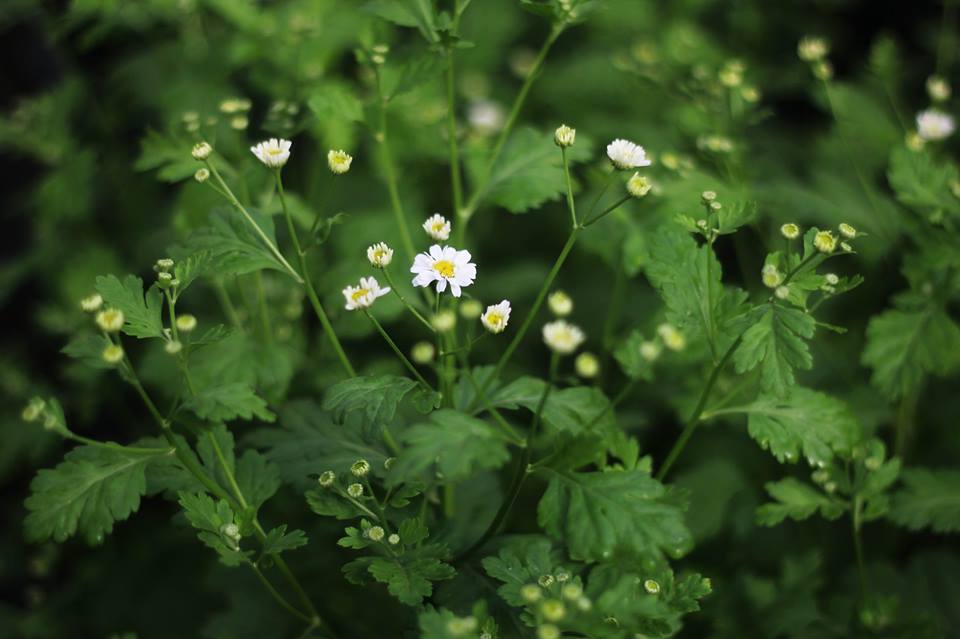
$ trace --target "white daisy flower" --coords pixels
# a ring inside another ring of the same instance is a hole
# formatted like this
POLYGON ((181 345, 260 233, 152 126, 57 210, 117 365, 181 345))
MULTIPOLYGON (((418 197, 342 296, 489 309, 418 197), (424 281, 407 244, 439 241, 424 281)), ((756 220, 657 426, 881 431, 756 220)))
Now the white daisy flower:
POLYGON ((330 150, 327 156, 329 169, 335 174, 344 174, 350 170, 353 159, 354 158, 343 150, 330 150))
POLYGON ((413 280, 414 286, 425 287, 436 281, 436 292, 442 293, 449 283, 451 291, 455 297, 460 297, 462 288, 471 285, 476 277, 476 265, 470 261, 472 256, 469 251, 457 249, 447 246, 432 245, 428 252, 418 254, 410 270, 416 276, 413 280))
POLYGON ((378 298, 388 294, 391 290, 390 286, 382 288, 374 277, 365 277, 361 278, 359 286, 348 286, 342 291, 344 295, 346 302, 345 306, 346 310, 366 309, 370 307, 378 298))
POLYGON ((644 148, 630 141, 623 139, 617 139, 607 145, 607 155, 616 168, 623 170, 648 166, 652 163, 647 157, 644 148))
POLYGON ((372 266, 379 268, 384 268, 391 263, 394 252, 385 242, 380 242, 368 247, 367 252, 368 259, 372 266))
POLYGON ((440 241, 444 241, 448 240, 451 232, 451 223, 445 218, 438 214, 434 214, 423 223, 422 227, 429 236, 434 239, 440 241))
POLYGON ((923 139, 929 141, 935 141, 942 140, 952 135, 955 129, 955 121, 951 115, 935 109, 929 109, 919 113, 916 117, 917 129, 918 135, 923 139))
POLYGON ((544 341, 549 348, 559 354, 564 355, 573 353, 582 343, 585 339, 585 335, 580 328, 561 319, 543 325, 542 333, 544 341))
POLYGON ((507 326, 511 312, 511 306, 509 300, 504 300, 497 304, 488 306, 486 310, 480 317, 483 326, 490 332, 496 334, 503 332, 507 326))
POLYGON ((557 290, 548 296, 548 305, 552 313, 559 317, 564 317, 570 314, 573 309, 573 300, 567 293, 561 290, 557 290))
POLYGON ((284 166, 289 158, 292 142, 284 139, 270 138, 269 140, 261 142, 250 148, 251 152, 265 165, 271 168, 279 168, 284 166))

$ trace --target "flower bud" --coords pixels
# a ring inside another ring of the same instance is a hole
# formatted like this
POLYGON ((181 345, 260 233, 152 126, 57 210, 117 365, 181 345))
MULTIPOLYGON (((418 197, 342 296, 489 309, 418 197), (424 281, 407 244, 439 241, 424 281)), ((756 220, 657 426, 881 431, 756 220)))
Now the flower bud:
POLYGON ((798 238, 800 235, 800 229, 798 225, 793 223, 783 224, 780 228, 780 232, 784 238, 791 240, 798 238))
POLYGON ((682 351, 685 347, 685 338, 681 332, 670 324, 665 323, 658 326, 657 331, 665 346, 669 349, 675 351, 682 351))
POLYGON ((701 202, 706 205, 708 205, 714 201, 715 201, 717 196, 716 192, 708 190, 709 191, 703 191, 701 195, 701 202))
POLYGON ((80 303, 81 309, 86 312, 94 312, 100 309, 103 303, 102 295, 98 294, 94 294, 82 299, 80 303))
POLYGON ((385 536, 385 532, 383 528, 379 526, 373 526, 367 530, 366 534, 369 539, 373 541, 378 542, 382 540, 385 536))
POLYGON ((928 94, 931 100, 935 102, 942 102, 948 100, 951 94, 951 90, 949 85, 944 78, 937 76, 932 76, 927 79, 926 86, 928 94))
POLYGON ((838 228, 841 235, 847 238, 852 239, 857 236, 857 231, 854 227, 849 224, 845 223, 841 223, 838 228))
POLYGON ((550 621, 557 621, 561 619, 565 616, 566 612, 565 606, 561 601, 554 599, 548 599, 541 604, 540 611, 544 618, 550 621))
POLYGON ((597 376, 599 372, 600 366, 599 362, 596 356, 589 352, 583 352, 575 358, 574 365, 577 375, 585 379, 591 379, 597 376))
POLYGON ((164 348, 165 352, 170 355, 175 355, 181 352, 182 348, 182 343, 177 340, 170 340, 165 343, 164 348))
POLYGON ((537 584, 526 584, 521 587, 520 592, 522 598, 526 601, 532 603, 538 601, 542 596, 542 590, 537 584))
POLYGON ((640 354, 643 359, 649 362, 655 361, 660 355, 661 351, 661 347, 657 342, 651 341, 645 341, 640 344, 640 354))
POLYGON ((185 333, 191 333, 197 326, 197 321, 196 317, 190 314, 184 314, 177 317, 176 324, 178 331, 185 333))
POLYGON ((769 288, 775 288, 780 285, 784 278, 775 265, 771 264, 768 264, 763 267, 761 275, 762 275, 762 280, 764 285, 769 288))
POLYGON ((336 175, 344 174, 350 170, 353 159, 353 157, 342 150, 330 150, 327 156, 329 169, 336 175))
POLYGON ((210 177, 210 173, 208 169, 204 167, 202 167, 196 171, 194 175, 195 180, 199 183, 203 183, 207 181, 210 177))
POLYGON ((827 43, 823 38, 810 36, 806 36, 800 40, 798 47, 798 54, 801 60, 808 62, 813 62, 822 60, 827 54, 829 50, 827 43))
POLYGON ((630 196, 634 198, 642 198, 648 194, 652 187, 652 185, 648 179, 636 172, 628 181, 626 187, 630 196))
POLYGON ((370 469, 370 465, 368 461, 364 459, 357 459, 352 465, 350 469, 352 474, 357 477, 365 477, 369 473, 370 469))
POLYGON ((654 595, 659 594, 661 589, 660 584, 656 580, 652 579, 646 579, 643 583, 644 588, 647 593, 654 595))
POLYGON ((555 132, 555 144, 559 147, 564 148, 572 146, 574 144, 576 135, 576 130, 564 124, 557 128, 555 132))
POLYGON ((466 299, 460 303, 459 312, 462 317, 469 320, 473 320, 479 318, 483 312, 483 307, 480 301, 475 299, 466 299))
POLYGON ((371 265, 377 268, 383 268, 387 266, 391 263, 394 252, 386 243, 381 242, 370 246, 367 250, 367 257, 371 265))
POLYGON ((45 410, 46 404, 45 400, 39 397, 33 397, 24 408, 21 414, 22 419, 27 422, 32 422, 37 420, 45 410))
POLYGON ((101 356, 104 362, 112 365, 120 362, 124 356, 124 352, 121 346, 114 344, 110 344, 102 351, 101 356))
POLYGON ((396 545, 400 543, 400 537, 398 534, 394 533, 390 534, 387 540, 390 545, 396 545))
POLYGON ((418 364, 428 364, 433 361, 435 353, 435 347, 431 342, 422 341, 414 344, 411 350, 411 356, 414 362, 418 364))
POLYGON ((775 296, 779 299, 784 300, 790 295, 790 291, 789 286, 778 286, 774 292, 775 296))
POLYGON ((213 150, 209 143, 204 141, 197 144, 192 148, 192 155, 195 160, 203 161, 209 158, 213 150))
POLYGON ((537 639, 559 639, 561 635, 560 630, 555 625, 549 624, 545 624, 537 628, 537 639))
POLYGON ((318 483, 323 487, 329 487, 333 484, 336 479, 336 474, 331 470, 327 470, 320 474, 318 479, 318 483))
POLYGON ((584 592, 580 585, 573 583, 565 585, 562 589, 561 593, 564 599, 573 600, 578 600, 584 592))
POLYGON ((538 584, 544 588, 548 588, 553 585, 555 581, 553 575, 545 574, 547 575, 541 575, 538 579, 538 584))
POLYGON ((446 310, 442 310, 432 318, 431 323, 434 328, 439 332, 446 332, 452 330, 456 324, 456 316, 452 311, 446 310))
POLYGON ((573 300, 566 292, 559 290, 552 293, 548 296, 548 305, 552 313, 559 317, 564 317, 570 314, 573 309, 573 300))
POLYGON ((815 248, 822 253, 832 253, 836 248, 837 244, 837 240, 830 231, 820 231, 815 234, 813 242, 815 248))
POLYGON ((124 326, 124 315, 121 310, 113 308, 108 308, 98 312, 95 317, 95 321, 102 330, 109 333, 114 332, 118 332, 124 326))
POLYGON ((347 488, 347 494, 351 497, 356 499, 363 495, 364 490, 362 485, 358 483, 351 483, 347 488))
POLYGON ((828 273, 824 276, 827 284, 834 286, 839 283, 839 278, 836 274, 832 273, 828 273))

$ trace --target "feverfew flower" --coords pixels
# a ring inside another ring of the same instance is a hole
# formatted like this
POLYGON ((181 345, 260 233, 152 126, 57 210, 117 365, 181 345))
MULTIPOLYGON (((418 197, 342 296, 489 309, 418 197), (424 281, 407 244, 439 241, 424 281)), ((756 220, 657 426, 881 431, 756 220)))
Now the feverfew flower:
POLYGON ((826 283, 832 286, 836 286, 839 282, 839 278, 836 274, 832 273, 828 273, 824 275, 826 283))
POLYGON ((558 354, 565 355, 573 353, 582 343, 585 339, 585 335, 580 328, 561 319, 543 325, 542 333, 544 341, 549 348, 558 354))
POLYGON ((771 264, 766 264, 762 270, 762 280, 764 285, 769 288, 775 288, 780 285, 783 280, 783 277, 775 265, 771 264))
POLYGON ((576 135, 576 130, 564 124, 557 128, 555 132, 555 144, 559 147, 569 147, 574 144, 576 135))
POLYGON ((626 187, 629 194, 635 198, 642 198, 651 190, 652 185, 648 179, 636 172, 628 181, 626 187))
POLYGON ((195 172, 194 176, 195 180, 199 183, 204 183, 209 179, 210 175, 210 171, 206 168, 202 167, 195 172))
POLYGON ((370 465, 368 461, 362 458, 355 461, 351 466, 350 470, 353 475, 357 477, 364 477, 369 473, 370 469, 370 465))
POLYGON ((409 272, 416 274, 412 283, 416 286, 425 287, 436 281, 436 291, 441 294, 449 284, 452 294, 456 297, 460 297, 462 288, 471 285, 476 277, 476 265, 470 261, 472 256, 469 251, 456 249, 448 246, 443 247, 435 244, 428 251, 417 255, 409 272))
POLYGON ((599 362, 596 356, 589 352, 582 352, 575 358, 574 365, 577 375, 585 379, 592 379, 598 375, 600 367, 599 362))
POLYGON ((372 266, 379 268, 383 268, 387 266, 391 263, 394 252, 385 242, 380 242, 368 247, 367 252, 368 259, 372 266))
POLYGON ((117 364, 124 358, 124 352, 121 346, 114 344, 110 344, 102 351, 101 356, 104 361, 109 364, 117 364))
POLYGON ((210 144, 206 142, 201 142, 193 146, 192 151, 192 157, 197 160, 200 161, 206 160, 211 155, 213 150, 210 144))
POLYGON ((785 300, 790 294, 790 290, 789 286, 778 286, 775 290, 775 295, 778 299, 785 300))
POLYGON ((343 150, 330 150, 327 155, 329 169, 334 173, 338 175, 346 173, 350 170, 353 159, 354 158, 343 150))
POLYGON ((617 139, 607 145, 607 155, 616 168, 623 170, 649 166, 652 162, 647 158, 644 148, 630 141, 623 139, 617 139))
POLYGON ((387 294, 391 291, 390 287, 381 288, 375 277, 365 277, 361 279, 358 287, 348 286, 342 290, 346 301, 345 310, 352 310, 369 308, 378 298, 387 294))
POLYGON ((658 326, 657 331, 665 346, 672 351, 680 351, 684 349, 686 344, 684 335, 675 327, 667 323, 658 326))
POLYGON ((355 499, 360 498, 363 494, 364 490, 362 485, 358 483, 352 483, 347 487, 346 491, 349 496, 355 499))
POLYGON ((197 326, 198 322, 196 316, 189 314, 184 314, 177 317, 176 324, 178 331, 185 333, 191 333, 197 326))
POLYGON ((815 248, 822 253, 831 253, 836 249, 837 243, 836 237, 829 231, 819 231, 814 237, 813 243, 815 248))
POLYGON ((787 239, 793 240, 800 236, 800 230, 799 226, 793 223, 788 223, 782 225, 780 229, 781 234, 787 239))
POLYGON ((933 101, 940 102, 948 100, 951 94, 951 90, 949 85, 944 78, 937 76, 932 76, 927 79, 926 86, 928 94, 933 101))
POLYGON ((445 218, 438 214, 434 214, 423 223, 422 227, 425 231, 433 240, 444 241, 448 240, 451 232, 451 223, 445 218))
POLYGON ((838 228, 841 235, 847 238, 854 238, 858 235, 856 228, 849 224, 845 223, 841 223, 838 228))
POLYGON ((98 312, 95 318, 96 322, 101 329, 106 332, 118 332, 123 327, 124 321, 124 314, 121 310, 113 308, 108 308, 98 312))
POLYGON ((94 312, 100 309, 103 303, 102 295, 98 294, 94 294, 80 300, 81 309, 86 312, 94 312))
POLYGON ((511 312, 511 306, 509 300, 504 300, 497 304, 488 306, 486 310, 480 317, 483 326, 491 333, 498 334, 504 331, 507 326, 511 312))
POLYGON ((923 139, 929 141, 937 141, 942 140, 950 136, 955 131, 955 121, 951 115, 935 109, 929 109, 919 113, 916 117, 917 129, 918 135, 923 139))
POLYGON ((808 62, 812 62, 822 60, 827 54, 829 50, 827 43, 823 38, 810 36, 806 36, 799 41, 798 46, 798 54, 801 60, 808 62))
POLYGON ((564 317, 570 314, 573 309, 573 300, 566 292, 559 290, 552 293, 548 296, 548 305, 552 313, 559 317, 564 317))
POLYGON ((284 139, 270 138, 269 140, 261 142, 250 148, 251 152, 266 166, 272 168, 280 168, 284 166, 289 159, 292 142, 284 139))

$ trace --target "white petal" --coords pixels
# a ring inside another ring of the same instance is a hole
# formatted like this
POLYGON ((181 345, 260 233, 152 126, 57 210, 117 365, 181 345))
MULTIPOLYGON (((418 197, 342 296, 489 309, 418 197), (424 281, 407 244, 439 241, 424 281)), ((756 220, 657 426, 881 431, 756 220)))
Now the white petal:
POLYGON ((435 244, 429 248, 429 255, 435 260, 439 260, 443 258, 444 251, 439 245, 435 244))
POLYGON ((461 287, 455 282, 451 281, 450 286, 452 294, 456 297, 461 297, 461 287))
POLYGON ((438 293, 442 293, 446 288, 447 280, 442 278, 438 278, 437 282, 436 289, 438 293))

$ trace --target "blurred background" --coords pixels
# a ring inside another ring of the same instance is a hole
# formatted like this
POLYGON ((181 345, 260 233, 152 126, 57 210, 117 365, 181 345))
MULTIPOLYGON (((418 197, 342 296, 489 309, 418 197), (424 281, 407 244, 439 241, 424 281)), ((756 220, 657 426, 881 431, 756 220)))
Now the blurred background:
MULTIPOLYGON (((400 245, 367 118, 371 82, 356 53, 387 42, 390 62, 412 60, 426 52, 416 30, 394 28, 353 1, 137 0, 5 0, 0 6, 0 302, 4 324, 0 348, 0 638, 104 637, 134 630, 139 637, 285 637, 271 610, 253 616, 254 585, 225 572, 188 531, 170 526, 172 508, 159 500, 146 500, 139 514, 93 550, 76 539, 62 545, 27 545, 22 538, 23 501, 36 468, 57 464, 68 444, 19 418, 24 403, 35 394, 58 396, 76 433, 124 442, 151 432, 145 416, 117 376, 93 373, 59 351, 88 318, 77 307, 99 274, 132 272, 149 279, 151 266, 220 204, 215 193, 193 181, 192 143, 207 138, 232 161, 246 198, 267 213, 276 205, 260 196, 268 182, 246 148, 266 136, 289 137, 295 150, 284 176, 301 216, 343 212, 317 262, 318 285, 344 342, 365 370, 394 370, 385 348, 341 311, 340 289, 364 270, 363 248, 376 240, 400 245), (324 161, 327 148, 344 148, 356 157, 351 173, 333 185, 324 161)), ((842 396, 854 406, 865 427, 892 442, 889 428, 905 410, 916 425, 909 463, 954 466, 960 452, 956 423, 960 400, 952 369, 927 378, 914 396, 892 401, 876 388, 860 358, 868 321, 956 256, 955 234, 943 246, 946 262, 922 261, 918 248, 942 240, 936 222, 903 210, 886 181, 890 152, 911 132, 915 113, 929 105, 925 83, 936 72, 956 86, 957 1, 849 0, 607 0, 555 45, 521 115, 521 122, 548 136, 562 122, 578 128, 578 143, 594 152, 577 172, 584 189, 602 182, 601 146, 616 136, 636 140, 654 156, 654 194, 641 204, 631 203, 580 245, 558 280, 576 301, 575 320, 592 329, 589 348, 599 354, 636 326, 652 331, 663 309, 642 274, 647 233, 678 212, 694 212, 702 189, 759 202, 759 222, 719 245, 726 281, 757 291, 763 257, 783 222, 835 225, 843 220, 870 234, 840 269, 865 275, 867 283, 829 308, 829 321, 849 328, 847 334, 820 334, 813 346, 817 365, 802 382, 842 396), (808 66, 797 58, 797 41, 809 33, 830 41, 836 118, 808 66), (721 78, 726 70, 741 76, 733 85, 721 78), (601 327, 597 311, 614 309, 601 327)), ((681 634, 686 637, 845 637, 855 589, 847 529, 817 520, 757 530, 752 519, 765 482, 783 475, 774 461, 731 423, 716 423, 694 441, 675 478, 693 491, 690 523, 699 544, 686 563, 712 578, 715 592, 681 634)), ((457 115, 467 158, 494 137, 547 32, 549 25, 511 0, 473 0, 461 26, 472 46, 458 50, 457 115)), ((865 540, 873 573, 911 620, 901 636, 960 636, 960 560, 955 539, 875 525, 865 540)), ((485 302, 531 299, 565 238, 567 216, 556 200, 523 215, 492 208, 475 216, 466 241, 482 271, 473 293, 485 302)), ((439 73, 398 98, 389 115, 404 207, 413 229, 433 211, 451 215, 442 85, 439 73)), ((235 282, 241 323, 256 314, 243 291, 262 285, 279 321, 269 354, 241 349, 240 364, 252 362, 271 399, 316 396, 338 373, 311 317, 300 317, 301 301, 280 279, 235 282)), ((680 361, 625 405, 622 421, 655 457, 665 454, 694 391, 680 361)), ((301 521, 314 542, 301 558, 318 591, 351 622, 355 636, 395 636, 361 611, 370 606, 340 580, 336 550, 318 551, 337 531, 301 521)), ((224 318, 214 290, 195 290, 183 304, 204 323, 224 318)), ((391 299, 383 318, 406 349, 418 338, 391 299)), ((161 394, 168 365, 160 352, 134 353, 161 394)), ((522 349, 515 369, 544 372, 546 360, 539 346, 522 349)), ((306 517, 299 496, 292 491, 276 505, 291 521, 306 517)), ((599 382, 611 395, 620 378, 608 356, 599 382)), ((491 362, 497 350, 488 341, 476 360, 491 362)), ((384 600, 381 619, 388 619, 394 604, 384 600)))

